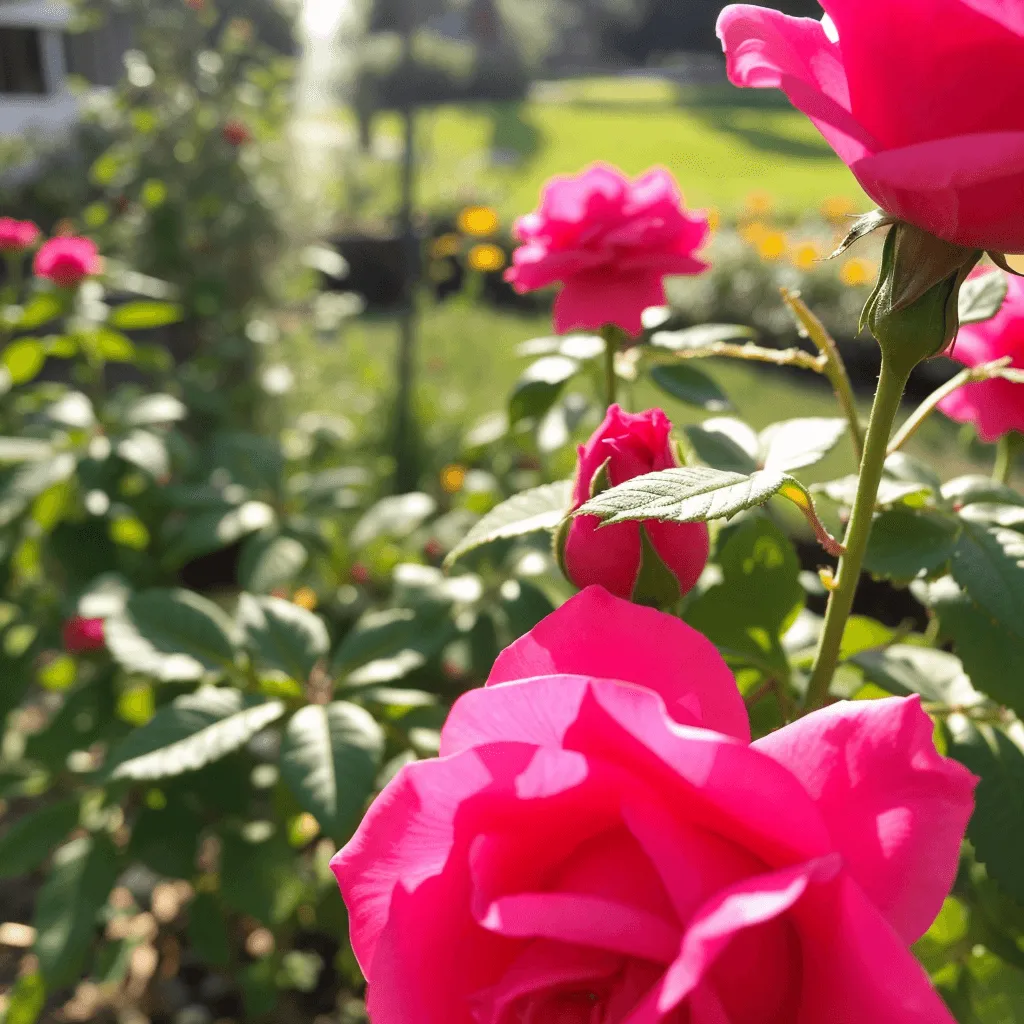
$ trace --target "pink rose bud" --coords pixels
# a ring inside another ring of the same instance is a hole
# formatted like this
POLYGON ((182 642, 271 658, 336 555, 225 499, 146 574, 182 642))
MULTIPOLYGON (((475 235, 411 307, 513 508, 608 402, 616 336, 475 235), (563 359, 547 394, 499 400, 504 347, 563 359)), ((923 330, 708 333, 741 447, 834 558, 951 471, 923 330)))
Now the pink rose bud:
POLYGON ((974 249, 1024 253, 1024 126, 1018 105, 1005 100, 1024 87, 1024 18, 1019 0, 848 0, 823 3, 829 13, 819 22, 744 3, 727 7, 718 18, 718 33, 726 53, 729 79, 737 86, 781 89, 798 109, 807 115, 875 202, 888 213, 950 243, 974 249))
POLYGON ((591 588, 573 598, 499 656, 486 684, 457 700, 442 730, 439 757, 406 764, 384 789, 332 864, 348 909, 352 949, 367 981, 370 1021, 443 1024, 954 1024, 911 947, 931 925, 955 881, 976 778, 934 749, 933 724, 917 697, 841 702, 806 716, 754 744, 737 682, 710 641, 676 618, 591 588))
MULTIPOLYGON (((1011 356, 1013 368, 1024 369, 1024 279, 1007 274, 1008 292, 1000 310, 994 318, 962 327, 954 346, 946 355, 969 367, 1011 356)), ((966 384, 940 401, 938 409, 957 422, 974 424, 983 441, 992 442, 1010 431, 1024 431, 1024 385, 998 378, 966 384)))
POLYGON ((32 221, 20 221, 7 217, 0 217, 0 254, 15 254, 20 253, 33 246, 41 234, 39 229, 32 221))
POLYGON ((520 294, 562 282, 554 309, 554 326, 560 334, 576 329, 595 330, 615 324, 634 337, 642 332, 641 314, 646 308, 666 304, 663 278, 667 275, 697 275, 709 268, 695 253, 710 234, 706 215, 686 211, 678 186, 667 170, 655 167, 633 181, 615 167, 597 163, 574 177, 553 177, 544 187, 540 209, 516 221, 515 236, 524 244, 517 249, 505 277, 520 294))
POLYGON ((104 623, 102 618, 86 618, 79 616, 74 616, 65 622, 62 632, 63 643, 66 651, 73 654, 102 649, 105 645, 104 634, 104 623))
POLYGON ((236 119, 233 119, 226 122, 222 130, 222 136, 227 143, 233 146, 240 146, 251 140, 251 134, 246 124, 236 119))
POLYGON ((39 277, 49 279, 62 288, 74 288, 86 277, 99 273, 101 268, 97 246, 89 239, 74 236, 68 237, 60 236, 45 241, 36 254, 34 264, 34 273, 39 277))
MULTIPOLYGON (((648 521, 601 526, 597 516, 574 517, 559 536, 558 545, 562 567, 570 581, 582 589, 596 583, 619 597, 666 605, 692 589, 703 571, 709 555, 709 535, 705 523, 683 524, 648 521)), ((600 490, 642 475, 678 465, 669 440, 672 424, 659 408, 632 416, 613 404, 599 428, 580 449, 571 507, 576 510, 600 490)))

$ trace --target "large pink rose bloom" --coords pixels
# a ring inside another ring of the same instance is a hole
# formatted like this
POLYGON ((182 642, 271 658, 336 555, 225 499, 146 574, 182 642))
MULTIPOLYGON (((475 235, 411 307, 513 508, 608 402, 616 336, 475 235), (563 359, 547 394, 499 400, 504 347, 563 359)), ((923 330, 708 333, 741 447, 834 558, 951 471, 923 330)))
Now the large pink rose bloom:
POLYGON ((952 1024, 952 1018, 907 947, 929 927, 953 881, 972 801, 973 775, 934 751, 931 722, 915 697, 836 704, 751 745, 743 701, 727 668, 708 641, 674 617, 626 603, 594 587, 578 595, 501 655, 485 688, 469 692, 456 703, 443 732, 440 758, 408 764, 386 788, 333 865, 348 907, 353 949, 368 980, 368 1011, 374 1024, 892 1024, 952 1024))
MULTIPOLYGON (((621 598, 631 598, 640 576, 642 563, 641 529, 645 531, 653 549, 677 582, 681 594, 687 593, 697 582, 708 560, 709 534, 705 523, 630 522, 601 527, 598 516, 574 517, 566 533, 561 559, 568 578, 580 588, 597 583, 621 598)), ((617 486, 632 478, 678 465, 670 444, 671 423, 663 411, 657 408, 635 415, 623 412, 618 405, 610 406, 604 420, 585 445, 580 446, 571 507, 576 510, 590 498, 594 478, 604 469, 609 486, 617 486)))
MULTIPOLYGON (((992 319, 962 327, 954 346, 947 355, 967 366, 975 366, 1011 355, 1013 367, 1024 369, 1024 279, 1008 275, 1008 292, 999 313, 992 319)), ((955 391, 940 402, 938 408, 949 417, 961 423, 973 422, 982 440, 990 443, 1012 430, 1024 431, 1024 386, 1000 378, 968 384, 955 391)))
POLYGON ((695 254, 710 233, 706 216, 686 210, 678 187, 668 170, 655 167, 633 181, 616 168, 599 162, 574 177, 555 176, 544 186, 540 209, 516 221, 515 234, 524 244, 516 250, 505 276, 521 294, 561 282, 563 286, 554 305, 554 326, 560 334, 576 329, 597 330, 612 323, 633 336, 640 335, 642 310, 666 303, 663 280, 666 275, 695 275, 708 268, 695 254))
POLYGON ((730 5, 721 14, 717 29, 727 54, 729 79, 738 86, 781 89, 813 122, 882 210, 955 244, 1000 252, 1024 253, 1024 105, 1008 100, 1024 91, 1024 5, 1011 0, 821 0, 827 14, 823 22, 786 16, 776 11, 749 5, 730 5))

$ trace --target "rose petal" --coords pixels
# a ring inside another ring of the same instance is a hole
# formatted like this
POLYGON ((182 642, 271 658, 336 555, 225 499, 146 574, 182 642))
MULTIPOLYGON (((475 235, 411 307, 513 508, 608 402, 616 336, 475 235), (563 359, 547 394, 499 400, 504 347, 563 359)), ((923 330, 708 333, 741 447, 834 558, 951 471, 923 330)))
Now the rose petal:
POLYGON ((840 703, 812 714, 756 742, 753 746, 788 768, 803 784, 816 802, 850 872, 907 945, 917 940, 932 923, 953 883, 967 822, 973 809, 974 777, 958 763, 940 756, 933 745, 933 726, 916 697, 840 703))
MULTIPOLYGON (((563 334, 576 330, 596 331, 609 324, 617 325, 633 338, 639 336, 643 329, 641 316, 644 309, 665 304, 666 299, 662 276, 665 271, 647 269, 648 260, 643 260, 644 266, 630 272, 621 263, 577 272, 567 279, 556 299, 553 314, 554 325, 557 332, 563 334)), ((684 272, 675 263, 669 272, 684 272)))
POLYGON ((640 523, 630 522, 602 527, 600 517, 587 515, 574 518, 567 532, 563 557, 567 574, 577 587, 592 589, 599 585, 618 598, 627 599, 632 595, 641 561, 640 523))
POLYGON ((712 644, 704 636, 675 617, 616 598, 599 587, 591 587, 576 595, 499 655, 489 677, 487 686, 533 676, 567 673, 619 680, 645 686, 660 694, 673 718, 685 724, 695 724, 748 741, 750 736, 748 713, 731 672, 712 644))

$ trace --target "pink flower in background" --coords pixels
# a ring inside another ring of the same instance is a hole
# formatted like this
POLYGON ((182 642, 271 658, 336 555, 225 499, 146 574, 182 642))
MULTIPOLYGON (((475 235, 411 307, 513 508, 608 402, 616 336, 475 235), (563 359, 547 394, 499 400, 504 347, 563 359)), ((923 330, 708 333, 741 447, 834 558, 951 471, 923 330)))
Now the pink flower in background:
POLYGON ((1007 99, 1024 90, 1024 5, 1010 0, 822 0, 827 14, 823 21, 789 17, 777 11, 743 4, 726 7, 719 18, 718 31, 727 55, 729 77, 736 86, 782 89, 793 104, 809 117, 880 208, 947 241, 972 248, 1015 253, 1024 252, 1024 107, 1007 99))
POLYGON ((7 217, 0 217, 0 254, 20 253, 34 245, 40 235, 40 229, 31 221, 20 221, 7 217))
POLYGON ((222 136, 229 145, 236 146, 240 146, 251 140, 251 134, 246 124, 238 119, 230 119, 224 125, 222 131, 222 136))
POLYGON ((677 619, 591 588, 571 600, 500 656, 485 687, 458 700, 443 730, 440 757, 406 765, 373 804, 353 839, 331 862, 348 907, 353 950, 368 981, 368 1011, 375 1024, 653 1024, 662 1020, 692 1024, 954 1024, 908 947, 928 928, 952 885, 972 801, 974 776, 934 750, 931 723, 916 697, 835 704, 750 745, 744 705, 730 673, 710 642, 677 619))
MULTIPOLYGON (((597 516, 574 517, 566 532, 561 560, 569 580, 581 588, 597 583, 621 598, 632 597, 640 575, 642 559, 641 529, 645 532, 658 556, 675 578, 683 595, 695 585, 707 562, 709 551, 709 534, 705 523, 681 524, 650 521, 601 526, 597 516)), ((590 497, 594 479, 604 466, 608 486, 616 486, 632 478, 678 465, 670 444, 671 423, 660 408, 635 415, 625 413, 617 404, 610 407, 603 422, 579 452, 571 509, 580 508, 590 497)))
POLYGON ((632 181, 614 166, 598 163, 574 177, 555 176, 545 185, 539 210, 517 220, 515 234, 522 241, 505 276, 521 294, 561 282, 563 286, 554 306, 554 325, 559 334, 576 329, 598 330, 607 324, 616 324, 633 337, 640 334, 643 309, 666 303, 663 278, 668 275, 695 275, 708 268, 695 254, 710 233, 706 215, 686 211, 677 185, 668 170, 656 167, 632 181))
POLYGON ((80 237, 62 237, 51 238, 42 245, 36 254, 34 264, 34 273, 39 277, 45 278, 64 288, 74 288, 86 277, 99 273, 101 268, 100 259, 96 245, 91 240, 80 237))
POLYGON ((86 618, 79 616, 74 616, 64 623, 62 634, 64 648, 69 653, 81 653, 101 649, 105 646, 104 633, 104 623, 102 618, 86 618))
MULTIPOLYGON (((974 366, 1008 356, 1012 357, 1012 366, 1024 369, 1024 279, 1007 274, 1009 291, 1000 310, 994 318, 961 327, 955 346, 945 354, 966 366, 974 366)), ((1024 385, 1001 379, 994 379, 965 385, 942 400, 937 407, 945 414, 960 423, 974 423, 982 440, 992 442, 1012 430, 1024 431, 1024 385)))

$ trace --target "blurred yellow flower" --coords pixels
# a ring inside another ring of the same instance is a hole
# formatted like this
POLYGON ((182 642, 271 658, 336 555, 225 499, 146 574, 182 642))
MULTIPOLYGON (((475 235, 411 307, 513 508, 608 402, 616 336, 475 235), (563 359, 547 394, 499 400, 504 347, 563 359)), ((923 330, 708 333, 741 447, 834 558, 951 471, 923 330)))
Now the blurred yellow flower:
POLYGON ((807 271, 813 268, 815 262, 821 258, 821 251, 817 244, 810 242, 805 242, 798 245, 793 252, 793 262, 796 267, 801 270, 807 271))
POLYGON ((875 276, 877 268, 875 264, 868 260, 860 258, 851 258, 844 263, 840 271, 840 279, 845 286, 856 287, 865 285, 872 281, 875 276))
POLYGON ((771 212, 774 207, 774 198, 770 193, 763 191, 753 191, 746 197, 745 204, 746 212, 758 216, 762 216, 771 212))
POLYGON ((778 260, 786 254, 788 246, 786 237, 782 232, 775 231, 766 233, 757 244, 758 252, 763 260, 778 260))
POLYGON ((494 272, 502 269, 506 263, 506 255, 499 246, 489 243, 474 245, 467 256, 468 263, 472 270, 483 272, 494 272))
POLYGON ((828 220, 840 221, 853 215, 856 211, 856 205, 853 200, 845 196, 832 196, 824 200, 820 208, 821 215, 828 220))
POLYGON ((464 484, 467 472, 466 467, 459 464, 450 464, 441 471, 440 478, 440 482, 443 490, 449 494, 454 494, 461 490, 464 484))
POLYGON ((313 589, 309 587, 301 587, 295 593, 292 598, 292 603, 299 607, 309 611, 313 610, 317 607, 318 601, 317 595, 313 589))
POLYGON ((461 211, 458 218, 458 226, 460 231, 467 235, 481 237, 493 234, 500 225, 500 220, 495 210, 489 207, 479 206, 471 206, 461 211))
POLYGON ((717 208, 711 207, 706 212, 709 228, 712 233, 719 229, 721 221, 720 213, 717 208))
POLYGON ((442 259, 457 255, 461 247, 461 239, 456 233, 447 233, 436 238, 431 244, 429 250, 431 258, 438 259, 442 259))
POLYGON ((740 237, 747 243, 754 246, 759 245, 764 238, 771 232, 764 224, 758 221, 754 221, 740 228, 739 233, 740 237))

